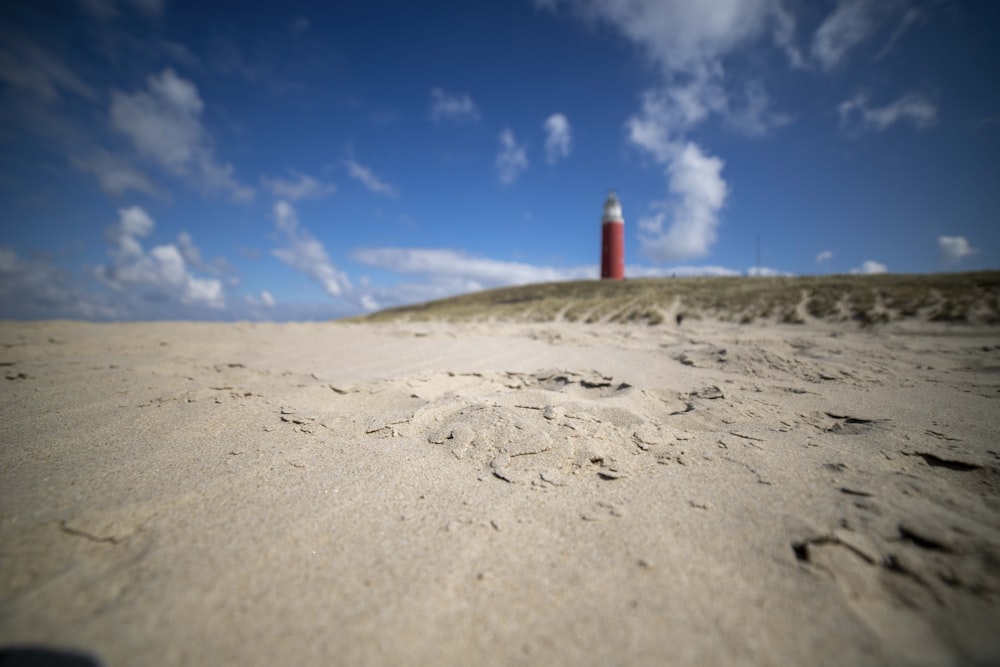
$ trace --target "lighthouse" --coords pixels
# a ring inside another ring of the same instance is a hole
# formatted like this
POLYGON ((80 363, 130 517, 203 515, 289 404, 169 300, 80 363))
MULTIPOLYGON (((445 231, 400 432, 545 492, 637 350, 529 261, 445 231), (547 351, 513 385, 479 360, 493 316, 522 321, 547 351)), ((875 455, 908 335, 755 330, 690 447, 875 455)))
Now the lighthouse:
POLYGON ((624 223, 621 204, 615 192, 610 191, 604 205, 602 226, 601 279, 621 280, 625 278, 624 248, 624 223))

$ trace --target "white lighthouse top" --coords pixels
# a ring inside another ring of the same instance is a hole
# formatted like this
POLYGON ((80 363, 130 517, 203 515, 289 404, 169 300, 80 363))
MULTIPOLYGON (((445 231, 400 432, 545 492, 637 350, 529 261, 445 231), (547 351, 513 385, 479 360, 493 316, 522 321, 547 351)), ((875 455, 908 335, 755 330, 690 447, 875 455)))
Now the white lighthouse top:
POLYGON ((612 189, 609 193, 604 205, 604 210, 602 222, 624 222, 622 214, 622 207, 616 193, 612 189))

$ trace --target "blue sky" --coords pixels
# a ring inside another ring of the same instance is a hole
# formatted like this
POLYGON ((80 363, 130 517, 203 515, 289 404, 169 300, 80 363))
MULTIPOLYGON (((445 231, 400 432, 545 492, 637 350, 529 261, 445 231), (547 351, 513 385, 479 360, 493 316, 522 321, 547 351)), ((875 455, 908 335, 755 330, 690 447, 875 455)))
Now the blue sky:
POLYGON ((116 319, 324 319, 500 285, 598 276, 600 214, 609 187, 620 193, 626 222, 626 261, 628 276, 754 274, 759 236, 762 273, 932 272, 1000 267, 1000 86, 996 86, 1000 3, 907 0, 535 0, 495 2, 186 2, 170 0, 66 0, 2 5, 0 16, 0 191, 5 211, 0 236, 0 317, 116 319))

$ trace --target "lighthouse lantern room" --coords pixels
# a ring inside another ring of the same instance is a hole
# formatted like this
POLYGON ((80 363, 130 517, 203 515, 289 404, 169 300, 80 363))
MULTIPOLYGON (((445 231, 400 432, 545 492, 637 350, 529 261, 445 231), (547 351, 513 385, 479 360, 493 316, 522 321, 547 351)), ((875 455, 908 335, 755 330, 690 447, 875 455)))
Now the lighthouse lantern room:
POLYGON ((615 192, 610 191, 604 205, 602 226, 601 279, 621 280, 625 278, 624 248, 624 223, 621 204, 615 192))

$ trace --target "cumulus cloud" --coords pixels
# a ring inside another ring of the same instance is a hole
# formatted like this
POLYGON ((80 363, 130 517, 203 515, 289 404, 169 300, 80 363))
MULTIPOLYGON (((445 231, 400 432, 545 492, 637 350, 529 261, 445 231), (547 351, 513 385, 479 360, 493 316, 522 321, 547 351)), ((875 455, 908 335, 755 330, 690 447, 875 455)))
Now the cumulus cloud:
POLYGON ((359 163, 353 160, 348 159, 343 161, 345 166, 348 170, 350 176, 363 184, 366 188, 375 193, 392 198, 396 197, 398 193, 395 187, 379 178, 370 168, 359 163))
POLYGON ((721 119, 724 125, 731 130, 747 136, 758 137, 766 135, 775 129, 791 122, 791 115, 773 109, 768 93, 759 81, 746 82, 741 91, 726 92, 721 77, 721 67, 715 67, 699 70, 684 83, 675 83, 646 91, 642 96, 641 111, 626 121, 626 131, 630 142, 650 152, 660 160, 664 160, 677 139, 714 115, 721 119))
POLYGON ((113 90, 110 111, 111 126, 127 137, 137 152, 174 174, 198 182, 210 190, 227 192, 234 200, 241 201, 252 199, 255 190, 242 184, 234 177, 232 165, 218 161, 211 147, 210 137, 200 121, 204 105, 194 84, 168 68, 147 78, 147 89, 130 94, 113 90))
POLYGON ((663 124, 673 132, 685 131, 712 113, 720 114, 728 127, 738 132, 760 135, 789 122, 790 116, 772 110, 770 98, 760 81, 754 81, 732 91, 727 90, 722 59, 736 51, 767 37, 787 54, 792 66, 801 66, 804 60, 794 46, 795 18, 782 7, 780 0, 725 0, 709 3, 698 3, 681 0, 569 0, 563 3, 549 2, 550 6, 568 5, 572 11, 588 20, 607 23, 619 31, 658 65, 664 76, 663 90, 653 91, 663 124))
POLYGON ((627 120, 626 129, 629 142, 659 163, 664 165, 670 197, 668 201, 654 203, 655 215, 640 219, 640 251, 648 257, 659 262, 679 261, 705 255, 717 238, 718 216, 728 194, 728 188, 721 174, 724 164, 721 159, 706 155, 700 147, 691 142, 682 142, 678 137, 703 119, 707 114, 724 106, 726 99, 716 84, 708 80, 696 79, 683 86, 648 92, 644 95, 641 113, 627 120))
POLYGON ((101 320, 166 319, 259 319, 276 320, 328 319, 356 314, 375 302, 370 295, 352 293, 348 278, 334 268, 321 244, 299 225, 294 208, 283 201, 275 205, 275 223, 279 233, 287 242, 273 252, 276 256, 320 283, 328 294, 343 297, 322 303, 281 303, 266 289, 229 303, 224 296, 224 283, 220 279, 199 277, 196 271, 212 271, 218 262, 205 263, 191 235, 182 232, 176 242, 145 248, 143 242, 152 235, 156 226, 151 216, 141 207, 121 208, 116 223, 104 230, 109 259, 103 264, 87 267, 79 274, 56 267, 51 257, 38 255, 20 256, 10 247, 0 246, 0 311, 10 318, 76 318, 101 320))
POLYGON ((666 201, 652 203, 657 214, 640 220, 641 252, 655 261, 677 261, 705 255, 716 240, 719 215, 728 194, 728 186, 722 176, 723 160, 687 139, 687 134, 713 118, 730 130, 748 136, 760 137, 792 121, 791 115, 777 111, 762 81, 751 77, 734 84, 726 79, 724 59, 765 39, 785 52, 791 66, 804 67, 804 59, 795 45, 795 18, 782 7, 780 0, 722 0, 706 4, 681 0, 550 0, 540 4, 553 10, 568 5, 571 11, 586 20, 611 25, 645 53, 662 72, 662 83, 643 92, 640 110, 625 122, 627 142, 664 169, 669 194, 666 201))
POLYGON ((829 261, 834 255, 833 251, 828 250, 824 250, 818 253, 815 260, 817 264, 823 264, 829 261))
POLYGON ((875 274, 879 274, 888 272, 888 269, 886 265, 873 260, 866 260, 860 267, 852 268, 850 271, 851 274, 862 274, 866 275, 875 274))
POLYGON ((101 302, 83 288, 79 279, 56 266, 46 258, 36 257, 21 257, 10 247, 0 245, 0 310, 7 318, 65 318, 106 319, 114 316, 114 309, 101 302))
POLYGON ((978 252, 978 249, 974 248, 964 236, 940 236, 938 239, 938 245, 944 263, 951 265, 959 263, 967 257, 978 252))
POLYGON ((560 159, 568 157, 572 148, 571 127, 565 115, 560 113, 555 113, 546 119, 543 126, 546 132, 545 149, 548 163, 553 164, 560 159))
POLYGON ((665 147, 666 152, 662 159, 667 161, 666 173, 671 197, 668 201, 655 204, 657 211, 653 216, 639 219, 641 252, 652 260, 660 262, 679 261, 706 255, 716 240, 719 215, 728 194, 728 187, 721 174, 724 164, 721 159, 707 155, 695 143, 689 142, 682 145, 670 144, 665 147))
POLYGON ((449 93, 444 91, 438 86, 430 90, 431 101, 430 108, 430 116, 433 121, 476 122, 480 121, 480 113, 477 105, 467 93, 449 93))
MULTIPOLYGON (((111 263, 93 267, 93 275, 106 286, 119 292, 135 289, 143 289, 148 299, 164 301, 177 301, 186 305, 204 306, 222 310, 225 306, 222 282, 216 279, 198 278, 188 269, 188 265, 180 249, 174 244, 159 245, 146 252, 140 240, 150 235, 154 227, 154 221, 141 207, 119 208, 119 221, 107 229, 105 236, 110 246, 111 263)), ((187 243, 193 246, 188 236, 187 243)))
POLYGON ((842 126, 848 126, 857 118, 863 128, 880 131, 885 130, 897 123, 906 122, 918 129, 924 129, 934 124, 937 119, 937 108, 927 97, 918 93, 910 93, 885 106, 873 108, 869 106, 867 98, 862 94, 843 102, 837 107, 842 126))
POLYGON ((310 234, 308 230, 300 226, 296 211, 290 203, 282 200, 276 203, 273 210, 276 227, 284 239, 285 245, 273 250, 272 254, 287 265, 304 273, 321 286, 326 294, 331 297, 339 297, 352 288, 347 274, 337 269, 330 259, 322 243, 310 234))
POLYGON ((506 185, 512 184, 529 165, 525 146, 517 143, 513 132, 509 129, 504 129, 499 136, 500 148, 495 161, 495 166, 498 172, 499 181, 506 185))
POLYGON ((634 144, 651 152, 660 160, 664 160, 672 142, 680 135, 690 130, 713 113, 721 113, 727 105, 726 95, 716 75, 712 74, 712 70, 701 69, 684 84, 677 84, 647 91, 643 95, 640 115, 631 117, 626 124, 630 139, 634 144))
POLYGON ((276 198, 294 202, 307 198, 320 199, 335 193, 338 187, 333 183, 325 183, 313 177, 303 173, 291 170, 289 178, 273 177, 261 177, 261 184, 276 198))
POLYGON ((770 35, 774 42, 789 52, 793 51, 794 18, 783 9, 779 0, 718 0, 714 2, 689 2, 685 0, 550 0, 540 4, 553 8, 566 4, 575 13, 589 20, 602 21, 612 25, 638 46, 667 73, 689 72, 765 35, 770 35))
POLYGON ((150 76, 147 81, 148 90, 130 94, 115 91, 112 95, 112 103, 110 113, 113 126, 130 138, 139 152, 160 162, 172 170, 183 171, 194 162, 203 140, 203 130, 200 119, 203 103, 194 84, 180 77, 171 69, 167 69, 159 74, 150 76))

